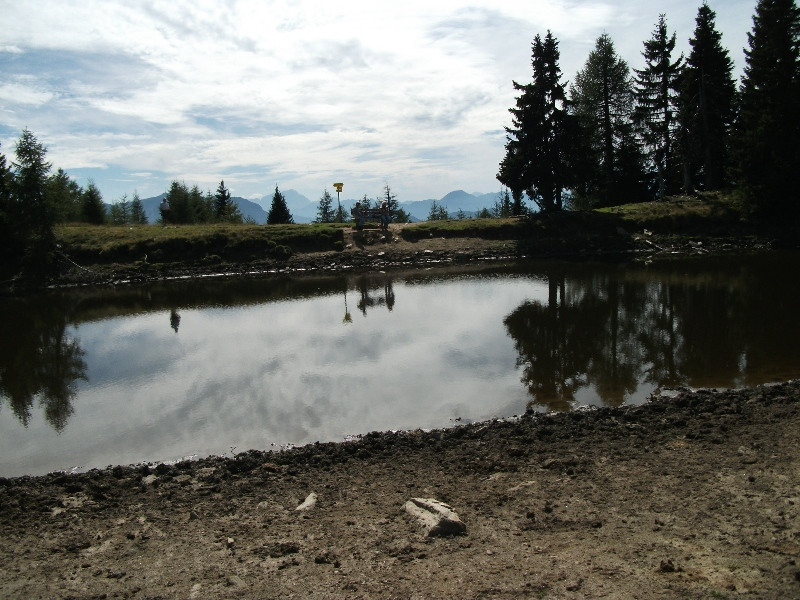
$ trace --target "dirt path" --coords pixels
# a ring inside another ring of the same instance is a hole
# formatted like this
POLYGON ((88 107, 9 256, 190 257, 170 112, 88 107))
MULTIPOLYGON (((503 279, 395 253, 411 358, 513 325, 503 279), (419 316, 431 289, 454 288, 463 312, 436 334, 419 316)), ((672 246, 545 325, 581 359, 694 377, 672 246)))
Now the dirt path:
POLYGON ((444 431, 374 434, 344 444, 318 444, 279 453, 253 452, 174 465, 120 467, 83 474, 0 480, 0 598, 663 598, 800 598, 800 454, 800 381, 791 383, 734 392, 697 392, 654 401, 642 407, 589 411, 463 426, 444 431), (430 537, 403 505, 415 496, 448 502, 467 527, 465 536, 430 537))

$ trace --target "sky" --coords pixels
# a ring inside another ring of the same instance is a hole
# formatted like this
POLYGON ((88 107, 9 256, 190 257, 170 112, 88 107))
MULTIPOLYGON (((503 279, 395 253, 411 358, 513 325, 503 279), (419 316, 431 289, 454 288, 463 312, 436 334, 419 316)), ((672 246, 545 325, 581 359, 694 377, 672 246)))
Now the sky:
MULTIPOLYGON (((222 179, 233 195, 253 199, 272 195, 276 185, 282 190, 294 189, 315 202, 338 181, 343 183, 342 199, 380 196, 387 183, 400 202, 440 198, 454 189, 488 194, 501 189, 496 177, 516 96, 511 81, 531 81, 530 52, 533 38, 550 30, 559 43, 563 79, 569 83, 583 66, 599 35, 609 33, 619 54, 633 68, 643 67, 642 45, 652 34, 661 12, 666 16, 669 32, 677 34, 677 51, 688 54, 700 0, 662 0, 662 4, 629 0, 402 0, 337 0, 153 0, 0 0, 0 151, 12 162, 15 142, 27 127, 46 148, 54 168, 62 168, 83 187, 92 179, 107 203, 138 193, 141 198, 159 195, 175 180, 214 192, 222 179)), ((719 32, 740 78, 756 0, 710 0, 719 32)))

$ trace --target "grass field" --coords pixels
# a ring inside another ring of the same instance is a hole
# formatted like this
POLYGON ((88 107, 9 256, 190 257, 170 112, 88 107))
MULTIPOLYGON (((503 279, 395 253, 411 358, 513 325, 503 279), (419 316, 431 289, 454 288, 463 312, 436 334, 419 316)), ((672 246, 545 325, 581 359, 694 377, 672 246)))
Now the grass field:
MULTIPOLYGON (((260 259, 281 260, 299 253, 344 250, 344 230, 353 224, 240 225, 207 224, 195 225, 98 226, 83 224, 65 224, 57 227, 56 236, 64 252, 72 259, 82 264, 191 263, 253 262, 260 259)), ((749 225, 743 220, 740 205, 732 195, 710 194, 696 197, 676 197, 665 201, 642 203, 582 212, 535 213, 526 217, 498 219, 474 219, 431 221, 406 225, 399 231, 402 239, 412 242, 427 238, 480 238, 490 240, 516 240, 522 247, 533 244, 568 245, 576 240, 591 241, 590 246, 620 243, 626 235, 647 230, 664 235, 735 235, 748 229, 749 225)))
POLYGON ((159 262, 194 261, 200 260, 213 262, 253 260, 259 258, 285 258, 297 252, 342 250, 344 225, 225 225, 221 224, 189 225, 97 226, 82 224, 67 224, 56 227, 56 236, 64 251, 74 260, 84 263, 131 263, 139 261, 159 262))

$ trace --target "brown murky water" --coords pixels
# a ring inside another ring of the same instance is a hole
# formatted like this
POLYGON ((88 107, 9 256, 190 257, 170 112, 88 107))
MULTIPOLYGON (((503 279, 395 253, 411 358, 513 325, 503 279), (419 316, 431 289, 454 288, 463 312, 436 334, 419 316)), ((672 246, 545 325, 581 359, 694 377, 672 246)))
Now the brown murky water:
POLYGON ((799 253, 774 253, 750 256, 680 259, 650 264, 542 262, 382 274, 321 277, 189 281, 94 291, 82 290, 0 302, 0 477, 236 452, 277 445, 340 440, 350 435, 379 430, 444 427, 456 422, 512 416, 526 411, 643 403, 652 394, 671 387, 735 387, 800 377, 800 317, 797 310, 799 253))

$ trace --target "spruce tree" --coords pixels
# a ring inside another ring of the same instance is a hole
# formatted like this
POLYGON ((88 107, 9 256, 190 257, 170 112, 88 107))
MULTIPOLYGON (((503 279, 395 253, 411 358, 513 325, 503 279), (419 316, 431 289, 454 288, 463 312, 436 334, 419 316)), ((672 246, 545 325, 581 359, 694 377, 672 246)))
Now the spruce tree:
POLYGON ((316 223, 329 223, 333 222, 336 215, 332 203, 332 197, 329 191, 325 189, 319 201, 317 212, 317 217, 315 220, 316 223))
POLYGON ((131 216, 130 203, 127 198, 127 194, 124 194, 120 200, 110 206, 108 213, 108 222, 114 225, 125 225, 131 222, 131 216))
POLYGON ((55 212, 55 218, 56 222, 63 222, 80 221, 82 206, 82 191, 79 185, 72 179, 68 175, 63 169, 59 168, 55 174, 49 176, 46 184, 45 193, 48 203, 55 212))
POLYGON ((182 224, 193 223, 193 216, 189 196, 189 191, 186 185, 175 180, 173 180, 167 193, 166 199, 169 209, 169 219, 171 223, 182 224))
POLYGON ((800 145, 797 141, 800 137, 800 11, 793 0, 759 0, 753 20, 753 29, 748 35, 749 49, 745 50, 746 64, 742 83, 737 138, 738 162, 740 182, 745 195, 746 207, 753 213, 778 219, 800 214, 800 145))
POLYGON ((335 212, 334 222, 339 223, 346 223, 349 219, 345 210, 343 206, 339 203, 335 212))
POLYGON ((211 223, 214 219, 214 201, 209 191, 204 194, 200 189, 199 186, 194 184, 189 192, 190 219, 189 223, 211 223))
POLYGON ((642 136, 651 167, 654 171, 657 193, 659 198, 678 189, 680 179, 676 151, 678 94, 683 56, 673 62, 672 57, 676 42, 676 35, 669 36, 665 17, 662 13, 650 40, 644 42, 644 50, 642 54, 645 60, 645 69, 635 70, 635 93, 636 101, 635 118, 642 131, 642 136))
POLYGON ((447 220, 449 217, 446 206, 440 204, 434 200, 431 205, 428 216, 428 221, 439 220, 447 220))
POLYGON ((214 210, 217 221, 226 221, 231 205, 231 196, 230 192, 226 187, 223 180, 221 180, 214 196, 214 210))
POLYGON ((642 158, 634 135, 633 122, 634 97, 632 81, 628 64, 617 55, 611 38, 603 33, 598 39, 582 70, 578 72, 571 90, 571 100, 580 125, 581 139, 580 157, 576 159, 579 182, 576 191, 584 205, 607 206, 643 200, 645 196, 642 158))
POLYGON ((85 222, 92 224, 104 224, 106 221, 106 212, 101 193, 92 180, 89 180, 87 187, 84 191, 83 196, 82 215, 85 222))
POLYGON ((384 188, 383 194, 381 198, 381 202, 386 201, 389 209, 390 220, 397 223, 408 223, 410 217, 406 211, 399 207, 396 194, 393 193, 389 184, 387 183, 384 188))
POLYGON ((48 205, 45 191, 51 164, 45 160, 47 150, 28 129, 24 129, 16 145, 16 162, 12 163, 15 171, 12 199, 12 211, 15 224, 24 232, 28 234, 44 234, 51 230, 55 222, 55 211, 48 205))
POLYGON ((13 173, 7 165, 7 160, 4 154, 0 151, 0 276, 5 277, 14 271, 16 267, 15 260, 17 252, 17 240, 15 234, 15 228, 12 221, 12 199, 13 173))
POLYGON ((214 213, 217 221, 222 222, 235 223, 239 224, 243 222, 243 218, 238 206, 232 200, 230 192, 226 187, 222 179, 213 198, 214 209, 214 213))
POLYGON ((13 176, 11 171, 7 164, 7 160, 0 148, 0 211, 4 213, 7 208, 10 199, 13 176))
POLYGON ((695 32, 689 41, 691 49, 681 80, 679 117, 683 191, 689 193, 698 185, 708 190, 724 187, 729 181, 727 173, 731 166, 730 147, 731 129, 735 115, 734 107, 736 94, 735 83, 732 75, 733 63, 721 42, 721 35, 716 29, 715 23, 716 13, 705 3, 698 9, 695 32))
POLYGON ((16 145, 16 161, 12 163, 12 173, 5 211, 7 243, 5 249, 8 253, 8 263, 3 265, 3 270, 8 274, 21 272, 24 276, 37 279, 46 275, 54 270, 56 266, 55 237, 53 227, 56 221, 56 212, 48 199, 46 191, 51 164, 45 160, 47 150, 28 129, 24 129, 16 145))
POLYGON ((142 203, 137 191, 134 191, 133 197, 131 201, 131 224, 142 225, 148 223, 148 219, 142 203))
POLYGON ((570 151, 573 142, 564 84, 561 80, 558 44, 549 30, 544 39, 537 35, 532 44, 532 82, 527 84, 512 82, 515 90, 521 92, 516 101, 516 106, 510 109, 513 127, 506 127, 507 139, 505 156, 500 164, 497 179, 511 190, 514 200, 512 211, 516 216, 522 213, 522 193, 526 193, 544 211, 559 210, 563 207, 562 192, 569 185, 571 170, 569 166, 570 151))
POLYGON ((288 208, 285 198, 276 185, 270 210, 267 219, 267 224, 290 224, 294 223, 293 219, 288 208))

